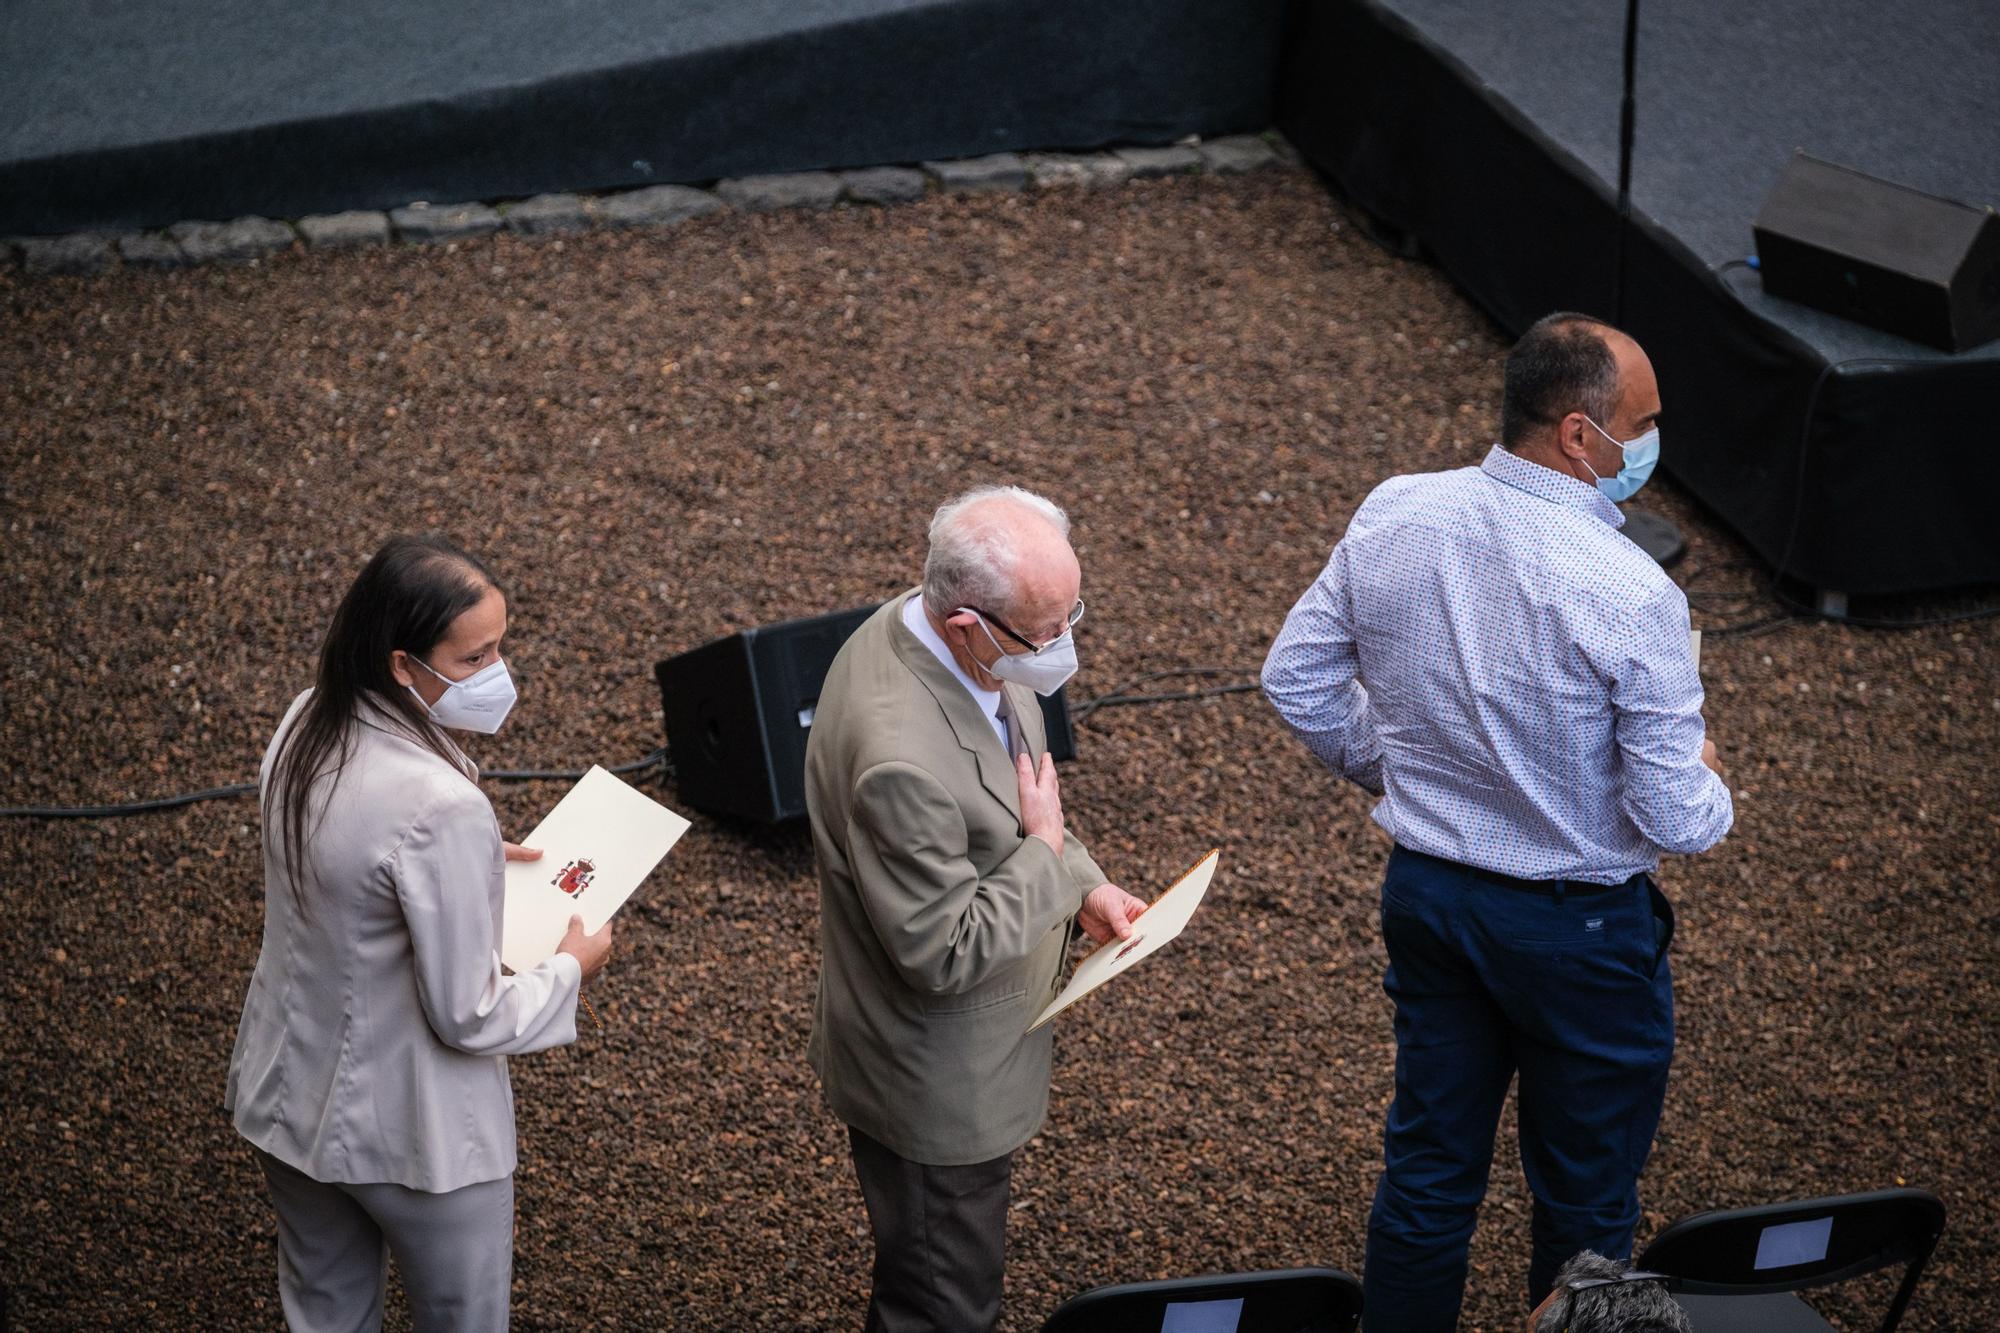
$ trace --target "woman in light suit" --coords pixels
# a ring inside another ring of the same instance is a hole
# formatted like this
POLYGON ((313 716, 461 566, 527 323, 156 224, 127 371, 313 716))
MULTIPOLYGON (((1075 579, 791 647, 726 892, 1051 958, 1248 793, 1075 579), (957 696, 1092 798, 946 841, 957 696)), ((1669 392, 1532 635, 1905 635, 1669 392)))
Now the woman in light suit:
POLYGON ((445 730, 496 731, 515 698, 501 650, 507 601, 487 567, 442 537, 395 537, 373 556, 344 597, 323 645, 315 687, 295 699, 265 755, 260 775, 267 907, 261 953, 250 983, 229 1072, 227 1106, 264 1169, 278 1217, 280 1298, 293 1331, 379 1328, 388 1258, 394 1254, 418 1329, 499 1330, 508 1323, 516 1146, 506 1057, 574 1041, 579 988, 610 953, 610 926, 586 936, 575 918, 557 953, 535 969, 508 976, 499 963, 505 860, 539 856, 504 842, 472 765, 445 730))

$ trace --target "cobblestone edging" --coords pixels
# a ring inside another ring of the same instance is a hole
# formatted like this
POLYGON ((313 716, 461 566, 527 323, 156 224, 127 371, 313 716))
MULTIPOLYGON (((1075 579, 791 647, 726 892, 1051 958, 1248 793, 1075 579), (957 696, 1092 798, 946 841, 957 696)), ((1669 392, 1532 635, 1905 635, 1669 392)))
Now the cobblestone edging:
POLYGON ((972 194, 1060 188, 1107 188, 1133 180, 1179 174, 1237 174, 1300 159, 1276 131, 1159 147, 1126 147, 1084 154, 1004 152, 973 158, 832 172, 816 171, 728 179, 706 190, 675 184, 597 195, 552 193, 501 205, 415 203, 385 212, 354 211, 282 221, 252 216, 223 222, 183 221, 160 231, 0 238, 0 266, 18 264, 30 274, 93 274, 117 267, 173 268, 212 263, 251 263, 301 244, 312 250, 406 243, 454 243, 505 231, 528 236, 558 235, 591 229, 666 226, 726 208, 749 212, 895 204, 916 200, 929 193, 972 194))

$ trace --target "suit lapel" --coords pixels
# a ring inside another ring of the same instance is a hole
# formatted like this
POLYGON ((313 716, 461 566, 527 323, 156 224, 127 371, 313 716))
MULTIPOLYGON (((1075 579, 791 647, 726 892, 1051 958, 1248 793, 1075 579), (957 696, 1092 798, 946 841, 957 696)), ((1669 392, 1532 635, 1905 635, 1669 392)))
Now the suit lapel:
POLYGON ((1019 822, 1019 786, 1015 769, 986 713, 944 665, 902 622, 903 605, 914 592, 895 600, 889 622, 890 642, 897 655, 937 702, 959 745, 974 760, 981 783, 1019 822))

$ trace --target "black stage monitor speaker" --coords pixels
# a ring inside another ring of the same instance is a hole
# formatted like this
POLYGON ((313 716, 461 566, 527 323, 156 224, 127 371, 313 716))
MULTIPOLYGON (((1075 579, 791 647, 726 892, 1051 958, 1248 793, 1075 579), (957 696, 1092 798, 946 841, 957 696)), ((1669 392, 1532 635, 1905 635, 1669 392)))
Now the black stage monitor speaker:
POLYGON ((2000 219, 1990 207, 1982 209, 1896 185, 1798 152, 1753 224, 1763 288, 1768 294, 1792 300, 1948 351, 1961 351, 2000 336, 2000 219))
MULTIPOLYGON (((745 630, 658 663, 655 674, 662 691, 666 734, 680 799, 700 810, 773 824, 805 816, 804 765, 807 739, 824 678, 842 644, 878 608, 869 606, 745 630)), ((1063 690, 1041 701, 1051 751, 1059 761, 1074 757, 1074 737, 1063 690)))

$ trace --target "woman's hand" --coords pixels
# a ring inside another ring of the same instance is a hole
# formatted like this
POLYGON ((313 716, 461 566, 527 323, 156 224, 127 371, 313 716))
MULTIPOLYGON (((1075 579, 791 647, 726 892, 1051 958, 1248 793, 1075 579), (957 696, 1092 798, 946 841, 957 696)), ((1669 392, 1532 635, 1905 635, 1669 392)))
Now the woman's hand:
POLYGON ((579 961, 583 981, 587 980, 603 967, 611 951, 612 943, 612 924, 608 921, 594 934, 585 934, 582 917, 574 914, 557 951, 570 954, 579 961))
POLYGON ((519 861, 528 862, 539 860, 543 855, 543 850, 503 841, 503 849, 505 861, 519 861))

